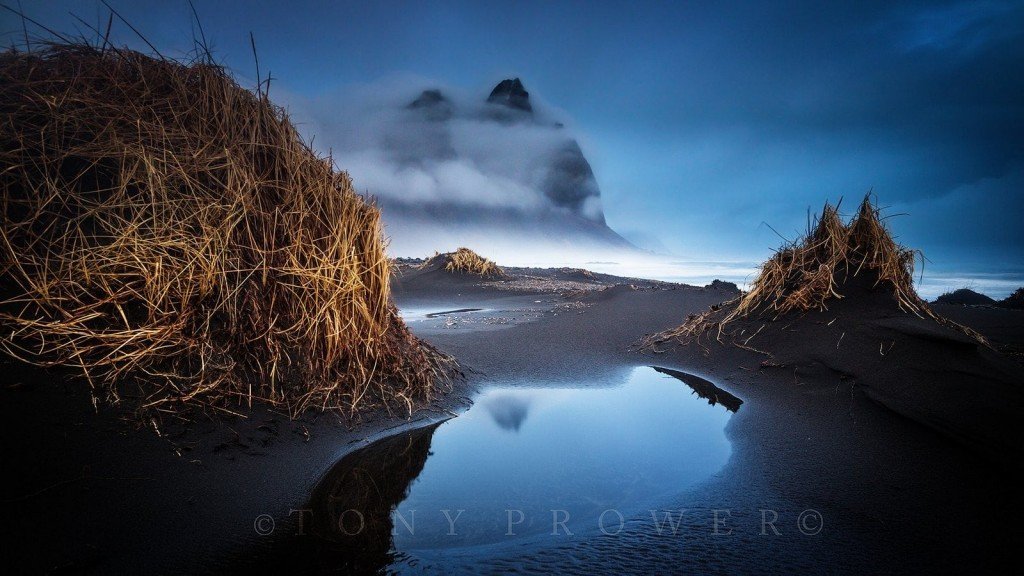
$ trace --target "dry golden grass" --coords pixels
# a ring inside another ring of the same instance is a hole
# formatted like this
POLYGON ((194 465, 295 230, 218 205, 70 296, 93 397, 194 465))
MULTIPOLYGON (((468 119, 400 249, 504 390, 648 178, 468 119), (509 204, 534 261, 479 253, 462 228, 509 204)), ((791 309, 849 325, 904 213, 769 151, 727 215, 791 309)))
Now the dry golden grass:
POLYGON ((846 280, 867 272, 873 280, 875 287, 883 287, 891 292, 899 308, 903 311, 951 325, 984 342, 980 334, 936 315, 913 287, 914 265, 919 252, 905 248, 895 242, 880 216, 880 212, 866 195, 856 215, 849 224, 843 224, 836 207, 826 204, 820 216, 813 221, 805 237, 782 247, 762 266, 749 291, 738 298, 698 315, 692 315, 678 328, 653 336, 646 341, 647 346, 674 339, 686 343, 708 332, 717 331, 715 337, 720 338, 725 327, 734 319, 757 317, 774 319, 794 311, 826 310, 829 300, 844 298, 840 291, 846 280))
POLYGON ((452 361, 412 337, 390 300, 389 269, 378 209, 355 193, 347 173, 334 171, 331 159, 317 156, 266 94, 242 89, 222 68, 203 62, 188 64, 129 51, 81 44, 53 44, 30 53, 11 51, 0 55, 0 273, 0 346, 12 355, 45 366, 73 366, 87 378, 96 395, 113 402, 130 393, 142 408, 172 411, 186 404, 221 407, 261 400, 296 414, 302 410, 397 404, 406 409, 445 383, 452 361))
POLYGON ((437 254, 426 262, 424 266, 442 262, 446 271, 477 275, 487 278, 495 278, 504 276, 503 270, 493 262, 464 247, 460 247, 454 252, 441 254, 437 254))

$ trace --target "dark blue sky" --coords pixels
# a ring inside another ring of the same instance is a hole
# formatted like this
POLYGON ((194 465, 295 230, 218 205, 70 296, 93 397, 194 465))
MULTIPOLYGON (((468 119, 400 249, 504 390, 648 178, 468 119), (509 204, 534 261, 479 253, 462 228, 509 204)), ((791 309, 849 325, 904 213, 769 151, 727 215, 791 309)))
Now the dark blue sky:
MULTIPOLYGON (((253 2, 196 0, 195 4, 218 58, 241 75, 255 75, 248 34, 255 34, 262 70, 271 70, 280 89, 310 98, 406 73, 485 94, 500 79, 517 75, 539 99, 561 110, 579 134, 601 184, 608 223, 619 230, 650 232, 676 253, 690 257, 762 259, 779 242, 763 221, 790 237, 803 228, 807 210, 843 196, 848 209, 871 187, 882 204, 910 214, 892 220, 903 242, 922 248, 940 268, 987 266, 1024 268, 1024 1, 783 3, 593 2, 253 2)), ((178 55, 189 48, 192 33, 187 1, 110 1, 161 50, 178 55)), ((27 14, 63 32, 74 28, 69 9, 92 23, 103 9, 96 1, 21 1, 27 14)), ((6 44, 20 35, 20 22, 4 14, 0 29, 6 44)), ((120 26, 119 40, 137 46, 129 31, 120 26)))

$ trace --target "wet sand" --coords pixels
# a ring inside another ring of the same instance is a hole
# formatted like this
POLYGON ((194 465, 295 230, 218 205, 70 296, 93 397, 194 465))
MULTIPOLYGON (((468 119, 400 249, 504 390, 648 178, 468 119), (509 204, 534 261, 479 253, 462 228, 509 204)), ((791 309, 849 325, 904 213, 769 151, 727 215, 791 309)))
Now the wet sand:
MULTIPOLYGON (((843 317, 854 323, 838 347, 820 331, 824 319, 810 316, 771 335, 776 361, 765 364, 765 355, 729 346, 671 348, 660 354, 638 352, 634 346, 643 336, 679 325, 686 316, 737 294, 728 284, 706 288, 552 271, 514 271, 521 282, 511 289, 462 277, 406 270, 394 285, 398 306, 439 312, 482 307, 469 315, 519 317, 508 323, 465 322, 455 328, 410 321, 412 329, 461 361, 469 377, 450 394, 408 418, 377 413, 346 423, 330 413, 293 422, 262 409, 246 410, 248 419, 215 417, 192 424, 137 430, 109 408, 94 412, 83 382, 8 363, 2 391, 4 465, 12 485, 6 498, 4 564, 24 572, 160 573, 273 572, 296 560, 280 548, 298 528, 296 514, 334 463, 371 440, 449 418, 467 406, 476 389, 490 381, 616 385, 636 365, 653 365, 698 374, 743 401, 726 429, 733 451, 726 468, 665 506, 690 510, 677 534, 659 533, 649 520, 630 519, 619 535, 550 542, 513 554, 466 549, 445 554, 433 568, 442 573, 454 568, 585 573, 601 571, 880 573, 992 571, 1001 566, 1020 569, 1019 546, 1024 543, 1014 491, 1020 480, 1020 393, 1024 372, 1017 358, 1004 352, 967 350, 965 345, 851 307, 843 317), (873 356, 880 335, 914 352, 888 372, 873 356), (821 531, 809 536, 799 529, 802 512, 820 513, 821 531), (762 534, 763 509, 778 514, 778 533, 762 534), (715 534, 715 510, 728 517, 715 534)), ((1024 340, 1024 318, 1019 311, 963 308, 950 312, 938 310, 987 334, 998 351, 1024 340)))
MULTIPOLYGON (((703 311, 708 303, 732 297, 687 289, 643 292, 616 287, 583 297, 595 305, 578 316, 551 317, 540 323, 487 335, 487 341, 454 333, 435 336, 433 340, 493 376, 516 372, 539 378, 562 372, 568 379, 588 375, 596 382, 608 381, 621 364, 654 364, 702 374, 745 402, 727 429, 734 451, 729 464, 715 478, 667 508, 695 510, 678 535, 659 534, 646 518, 635 518, 636 530, 502 558, 480 558, 467 551, 461 561, 515 570, 616 571, 875 573, 963 573, 967 571, 1019 571, 1021 560, 1017 552, 1024 541, 1016 494, 1021 477, 1023 371, 1018 357, 965 343, 961 335, 894 312, 880 293, 856 294, 824 313, 781 322, 750 343, 772 351, 773 357, 728 345, 669 347, 662 353, 627 352, 626 342, 639 338, 635 326, 651 332, 680 323, 687 314, 703 311), (806 536, 797 526, 804 512, 820 513, 822 532, 806 536), (733 535, 714 535, 714 510, 729 510, 733 535), (762 509, 779 513, 781 534, 762 534, 762 509), (550 359, 552 346, 562 354, 555 363, 550 359), (884 340, 889 361, 877 353, 884 340), (513 357, 500 351, 517 350, 513 357)), ((995 350, 1004 350, 1024 337, 1024 314, 1014 310, 959 308, 949 316, 986 334, 995 350)))

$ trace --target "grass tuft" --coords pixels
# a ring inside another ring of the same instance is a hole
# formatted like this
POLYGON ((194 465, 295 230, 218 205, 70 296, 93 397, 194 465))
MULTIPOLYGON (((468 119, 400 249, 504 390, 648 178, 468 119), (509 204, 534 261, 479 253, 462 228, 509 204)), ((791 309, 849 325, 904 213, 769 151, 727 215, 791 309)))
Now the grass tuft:
POLYGON ((427 260, 424 266, 443 263, 445 271, 476 275, 487 278, 499 278, 504 276, 504 272, 498 265, 467 248, 461 247, 454 252, 438 254, 427 260))
POLYGON ((1015 309, 1024 309, 1024 286, 1016 290, 1008 297, 998 302, 998 305, 1003 307, 1015 309))
POLYGON ((10 51, 0 55, 0 330, 0 346, 11 355, 39 365, 73 367, 88 380, 96 396, 114 403, 129 393, 141 408, 173 412, 186 405, 223 407, 262 401, 296 414, 309 408, 349 410, 375 405, 407 407, 445 385, 454 361, 416 339, 402 322, 390 298, 389 268, 378 208, 355 193, 349 176, 311 150, 281 108, 272 104, 264 92, 242 89, 223 68, 206 62, 186 63, 131 51, 81 43, 55 43, 31 52, 10 51))
POLYGON ((838 207, 827 204, 810 225, 806 236, 780 248, 761 267, 749 290, 738 298, 700 314, 692 315, 679 327, 648 338, 645 344, 650 345, 672 340, 688 343, 711 331, 720 340, 724 328, 732 321, 743 318, 776 319, 791 312, 826 311, 829 302, 843 298, 842 288, 849 278, 868 273, 875 287, 889 290, 900 310, 956 327, 983 342, 980 334, 936 315, 924 300, 918 296, 913 285, 914 266, 921 252, 905 248, 896 243, 868 194, 863 200, 854 218, 847 224, 839 217, 838 207))

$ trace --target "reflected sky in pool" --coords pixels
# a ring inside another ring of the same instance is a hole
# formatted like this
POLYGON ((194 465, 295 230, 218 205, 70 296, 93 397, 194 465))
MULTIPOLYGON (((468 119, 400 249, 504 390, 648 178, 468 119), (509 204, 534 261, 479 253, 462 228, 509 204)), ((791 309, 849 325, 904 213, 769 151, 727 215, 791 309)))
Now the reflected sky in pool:
MULTIPOLYGON (((394 547, 396 551, 494 544, 551 533, 556 519, 565 521, 556 528, 579 535, 598 530, 602 511, 613 510, 626 517, 690 487, 721 469, 730 455, 730 446, 723 430, 731 415, 725 405, 715 405, 680 379, 648 367, 634 368, 625 383, 613 388, 492 388, 482 393, 469 411, 436 427, 425 464, 393 514, 394 547)), ((604 524, 611 531, 619 525, 617 513, 605 513, 604 524)))

